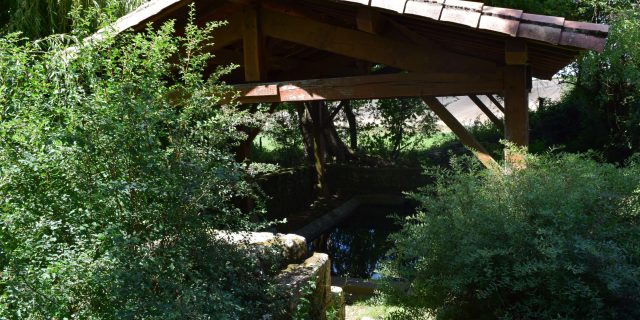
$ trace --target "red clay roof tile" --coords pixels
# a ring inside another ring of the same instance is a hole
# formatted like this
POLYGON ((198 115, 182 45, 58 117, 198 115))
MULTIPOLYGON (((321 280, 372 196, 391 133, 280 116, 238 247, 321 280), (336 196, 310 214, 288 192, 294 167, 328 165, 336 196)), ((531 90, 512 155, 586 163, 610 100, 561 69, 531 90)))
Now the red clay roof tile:
POLYGON ((415 1, 409 0, 411 1, 407 1, 405 8, 404 13, 410 15, 415 15, 431 19, 438 20, 440 19, 443 8, 444 0, 435 0, 415 1))
POLYGON ((488 30, 507 34, 513 37, 517 36, 520 21, 519 20, 523 13, 523 11, 519 10, 495 7, 484 6, 478 29, 488 30))
POLYGON ((445 2, 443 11, 440 18, 440 21, 450 22, 468 26, 473 28, 477 28, 482 11, 483 3, 457 0, 446 0, 445 2))
POLYGON ((371 6, 374 7, 380 8, 397 12, 402 14, 404 11, 406 0, 371 0, 371 6))

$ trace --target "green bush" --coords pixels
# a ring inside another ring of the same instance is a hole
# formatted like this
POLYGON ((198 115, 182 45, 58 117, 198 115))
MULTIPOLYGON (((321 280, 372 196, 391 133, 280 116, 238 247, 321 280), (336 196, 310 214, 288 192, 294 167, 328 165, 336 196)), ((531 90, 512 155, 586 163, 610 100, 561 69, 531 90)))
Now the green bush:
POLYGON ((252 319, 269 309, 269 274, 261 271, 256 261, 245 256, 243 250, 211 237, 212 229, 238 230, 250 228, 247 215, 231 205, 237 197, 253 194, 242 167, 234 162, 230 149, 238 137, 235 128, 244 116, 231 106, 220 107, 220 99, 226 91, 219 79, 229 68, 221 68, 205 80, 203 74, 209 56, 204 49, 213 42, 209 35, 213 24, 201 29, 188 24, 184 37, 175 36, 171 22, 154 31, 113 37, 105 35, 102 41, 85 41, 75 37, 74 47, 59 46, 49 39, 44 49, 13 34, 0 39, 0 319, 206 319, 252 319))
POLYGON ((387 266, 385 274, 388 279, 402 279, 411 283, 408 290, 386 289, 391 302, 405 305, 406 315, 427 311, 443 319, 638 319, 640 315, 640 227, 638 219, 640 212, 640 165, 634 162, 623 168, 597 163, 581 155, 555 155, 527 156, 528 169, 502 175, 483 170, 475 163, 457 161, 452 168, 435 172, 437 184, 414 195, 422 204, 421 212, 407 220, 402 231, 394 236, 396 260, 387 266))

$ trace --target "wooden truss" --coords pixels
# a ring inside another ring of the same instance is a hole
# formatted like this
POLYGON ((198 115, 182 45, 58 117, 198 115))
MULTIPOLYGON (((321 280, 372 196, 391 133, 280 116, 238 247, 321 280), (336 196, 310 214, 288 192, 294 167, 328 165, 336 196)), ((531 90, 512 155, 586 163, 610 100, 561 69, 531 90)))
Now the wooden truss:
POLYGON ((225 19, 229 24, 215 32, 212 50, 215 56, 209 70, 215 70, 216 66, 234 63, 243 67, 225 79, 240 92, 239 103, 271 103, 301 101, 371 99, 403 97, 420 97, 487 167, 495 167, 496 163, 479 143, 444 107, 436 96, 468 96, 504 134, 506 139, 518 146, 526 147, 529 143, 528 114, 528 94, 532 77, 549 78, 575 58, 582 49, 602 51, 608 32, 608 26, 570 21, 563 18, 528 14, 518 10, 486 6, 477 1, 447 0, 430 1, 412 0, 158 0, 150 2, 116 22, 113 28, 117 33, 128 29, 141 30, 150 22, 158 23, 172 19, 177 19, 176 26, 185 26, 189 4, 198 2, 196 24, 225 19), (502 114, 495 114, 478 96, 485 94, 502 114), (376 75, 371 72, 373 65, 383 67, 376 75), (503 96, 503 104, 496 99, 495 95, 503 96))

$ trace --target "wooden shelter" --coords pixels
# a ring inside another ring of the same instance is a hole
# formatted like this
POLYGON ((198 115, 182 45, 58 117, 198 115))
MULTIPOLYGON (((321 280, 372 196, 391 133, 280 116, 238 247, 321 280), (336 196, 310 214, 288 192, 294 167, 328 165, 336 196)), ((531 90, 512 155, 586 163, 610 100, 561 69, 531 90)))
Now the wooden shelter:
POLYGON ((189 4, 196 3, 198 24, 214 20, 226 20, 230 23, 216 32, 212 68, 221 64, 237 63, 242 66, 225 79, 241 92, 240 103, 249 103, 390 98, 395 97, 420 97, 480 159, 488 167, 494 166, 495 162, 478 142, 447 110, 436 97, 441 96, 469 96, 498 125, 503 124, 505 137, 517 145, 526 147, 529 142, 528 115, 528 95, 533 77, 548 79, 570 63, 584 50, 603 51, 609 26, 567 20, 563 18, 530 14, 520 10, 492 7, 479 2, 455 0, 154 0, 121 19, 114 25, 118 32, 129 29, 141 30, 150 22, 158 23, 175 18, 179 30, 186 23, 189 4), (489 95, 503 112, 504 116, 495 115, 478 99, 477 95, 489 95), (504 107, 496 100, 494 95, 503 96, 504 107))

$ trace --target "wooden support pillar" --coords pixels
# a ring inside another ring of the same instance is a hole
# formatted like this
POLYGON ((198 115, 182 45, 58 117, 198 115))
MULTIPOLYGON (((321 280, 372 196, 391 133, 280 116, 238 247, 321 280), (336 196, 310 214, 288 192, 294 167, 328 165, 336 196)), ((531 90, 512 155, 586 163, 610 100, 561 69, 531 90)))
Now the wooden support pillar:
MULTIPOLYGON (((507 65, 504 72, 505 132, 505 139, 518 147, 528 148, 529 142, 529 129, 528 100, 530 77, 528 70, 528 55, 526 42, 522 41, 508 41, 506 45, 505 59, 507 65)), ((525 166, 524 161, 520 156, 507 153, 505 156, 505 160, 516 168, 525 166)))
POLYGON ((243 9, 242 18, 242 29, 244 60, 245 82, 257 82, 266 80, 266 73, 264 53, 264 37, 262 32, 260 12, 259 9, 253 6, 247 6, 243 9))
POLYGON ((509 66, 505 68, 505 138, 513 143, 517 146, 528 148, 529 142, 528 98, 527 79, 527 66, 509 66))
POLYGON ((430 96, 425 96, 421 98, 429 107, 452 131, 465 146, 473 152, 476 157, 480 160, 483 165, 489 169, 498 171, 500 168, 499 164, 494 160, 488 152, 475 138, 446 108, 436 97, 430 96))
POLYGON ((469 97, 485 114, 500 130, 504 130, 504 125, 501 119, 498 118, 479 98, 478 96, 474 95, 469 95, 469 97))

